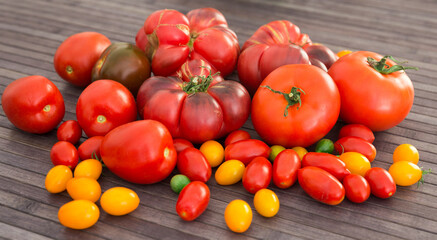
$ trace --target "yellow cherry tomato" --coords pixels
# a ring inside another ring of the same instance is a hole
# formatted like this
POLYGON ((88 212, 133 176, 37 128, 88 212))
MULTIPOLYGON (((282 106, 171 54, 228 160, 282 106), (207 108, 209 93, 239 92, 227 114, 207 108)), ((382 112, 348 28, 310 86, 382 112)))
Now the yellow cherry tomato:
POLYGON ((389 172, 393 178, 396 184, 400 186, 409 186, 414 184, 418 182, 422 177, 422 170, 415 164, 411 162, 407 161, 400 161, 392 164, 389 169, 389 172))
POLYGON ((47 174, 45 180, 45 187, 49 193, 59 193, 65 190, 66 188, 67 183, 73 176, 72 172, 70 168, 64 165, 57 165, 52 168, 47 174))
POLYGON ((127 214, 135 210, 139 206, 140 200, 137 194, 132 190, 128 188, 122 187, 114 187, 109 189, 103 193, 100 200, 100 204, 104 211, 112 215, 119 216, 127 214))
POLYGON ((244 232, 250 227, 252 220, 253 214, 249 204, 243 200, 239 199, 238 199, 231 201, 226 207, 224 215, 225 221, 229 229, 235 232, 240 233, 244 232))
POLYGON ((301 147, 297 146, 299 147, 293 147, 292 150, 296 151, 301 161, 303 159, 304 155, 308 153, 308 152, 305 148, 301 147))
POLYGON ((414 164, 418 164, 419 158, 419 153, 417 149, 417 148, 410 144, 400 144, 395 150, 393 154, 393 162, 406 161, 414 163, 414 164))
POLYGON ((368 159, 363 155, 359 153, 355 152, 346 152, 340 155, 340 160, 341 160, 346 164, 346 168, 353 174, 357 174, 362 176, 363 177, 364 177, 366 173, 371 167, 371 165, 368 159))
POLYGON ((279 210, 280 204, 279 200, 277 196, 272 190, 266 189, 262 189, 258 191, 257 191, 254 197, 254 206, 257 212, 261 215, 265 217, 272 217, 276 215, 279 210))
POLYGON ((337 51, 337 55, 339 58, 348 54, 352 53, 352 51, 350 50, 342 50, 338 52, 337 51))
POLYGON ((86 159, 88 160, 81 161, 76 167, 74 171, 74 177, 87 177, 92 178, 96 180, 100 177, 102 170, 102 166, 101 162, 95 159, 86 159))
POLYGON ((229 160, 220 165, 215 174, 215 179, 218 184, 223 185, 230 185, 234 184, 238 182, 242 179, 244 173, 245 167, 245 166, 241 161, 237 160, 229 160))
POLYGON ((59 209, 58 214, 58 218, 61 224, 67 227, 74 229, 85 229, 90 227, 94 225, 98 221, 100 214, 99 209, 96 204, 90 201, 86 200, 74 200, 65 204, 59 209))
POLYGON ((211 167, 215 167, 219 166, 222 162, 224 158, 224 149, 222 145, 216 141, 212 140, 211 140, 204 142, 201 146, 199 150, 201 151, 208 161, 211 166, 211 167))
POLYGON ((269 156, 269 160, 272 162, 274 162, 274 160, 278 154, 284 150, 285 150, 285 147, 278 145, 274 145, 272 146, 271 147, 271 151, 269 156))
POLYGON ((99 183, 95 179, 84 177, 75 178, 77 177, 70 179, 67 183, 67 191, 73 200, 88 200, 94 202, 95 202, 100 198, 101 192, 101 188, 99 183))

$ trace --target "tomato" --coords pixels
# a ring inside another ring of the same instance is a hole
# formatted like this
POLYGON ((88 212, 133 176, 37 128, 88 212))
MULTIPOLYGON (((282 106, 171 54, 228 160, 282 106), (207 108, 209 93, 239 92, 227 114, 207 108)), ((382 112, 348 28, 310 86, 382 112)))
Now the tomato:
POLYGON ((192 143, 190 141, 180 138, 176 138, 174 139, 173 140, 173 144, 177 152, 178 153, 185 149, 189 147, 194 147, 192 143))
POLYGON ((101 162, 95 159, 89 159, 81 161, 74 170, 74 176, 75 178, 82 177, 86 177, 91 178, 97 180, 100 176, 102 172, 102 166, 101 162))
POLYGON ((273 163, 277 155, 284 150, 286 149, 282 146, 278 145, 274 145, 270 147, 271 149, 268 159, 273 163))
POLYGON ((180 193, 183 188, 191 182, 189 178, 186 176, 182 174, 177 174, 172 177, 170 183, 171 189, 176 193, 180 193))
POLYGON ((77 229, 85 229, 90 227, 94 225, 98 221, 100 214, 99 209, 96 204, 90 201, 86 200, 74 200, 67 203, 62 206, 61 207, 58 212, 58 218, 61 224, 68 228, 77 229))
POLYGON ((341 98, 341 105, 340 118, 349 123, 355 123, 362 124, 368 127, 373 131, 382 131, 390 128, 400 123, 408 114, 412 106, 414 98, 414 91, 412 82, 404 71, 396 71, 386 68, 397 64, 389 58, 384 57, 376 53, 364 51, 358 51, 342 57, 332 65, 328 72, 337 85, 341 98))
POLYGON ((241 161, 237 160, 228 160, 219 166, 215 173, 215 178, 216 182, 220 185, 230 185, 234 184, 238 182, 242 179, 245 169, 245 166, 241 161))
POLYGON ((255 194, 259 190, 268 187, 271 181, 272 177, 272 165, 268 159, 264 157, 256 157, 248 164, 244 171, 242 180, 244 188, 250 193, 255 194))
POLYGON ((250 139, 251 137, 249 133, 247 131, 243 130, 235 130, 228 134, 228 135, 226 138, 224 143, 225 147, 232 143, 242 140, 250 139))
POLYGON ((371 167, 370 161, 363 155, 361 153, 353 152, 348 152, 341 154, 339 158, 342 161, 346 164, 346 168, 353 174, 357 174, 362 176, 364 177, 366 173, 371 167))
POLYGON ((72 172, 70 168, 64 165, 57 165, 52 168, 47 174, 45 180, 45 187, 48 192, 53 193, 59 193, 65 190, 66 188, 67 183, 73 176, 72 172))
POLYGON ((53 62, 56 72, 65 80, 79 87, 85 87, 91 83, 91 73, 93 67, 103 52, 111 43, 109 39, 102 34, 95 32, 82 32, 70 36, 62 42, 56 51, 53 62))
POLYGON ((362 154, 371 162, 375 159, 376 155, 376 149, 372 144, 365 140, 361 138, 353 136, 348 136, 341 138, 335 142, 334 146, 336 151, 341 154, 341 153, 346 152, 357 152, 362 154))
POLYGON ((223 161, 224 157, 224 149, 222 145, 218 142, 213 140, 211 140, 204 142, 201 146, 199 150, 200 150, 208 161, 211 167, 216 167, 220 165, 223 161))
POLYGON ((224 215, 225 221, 229 229, 234 232, 241 233, 245 232, 250 226, 252 221, 253 215, 252 210, 249 204, 243 200, 237 199, 230 202, 227 206, 225 210, 224 215))
POLYGON ((78 163, 79 159, 77 150, 75 146, 69 142, 64 141, 60 141, 56 143, 55 143, 51 149, 50 153, 50 157, 52 162, 55 166, 58 165, 64 165, 72 169, 74 169, 78 163))
POLYGON ((254 197, 254 206, 257 212, 261 215, 265 217, 272 217, 276 215, 279 210, 280 204, 279 200, 277 196, 272 190, 266 189, 262 189, 258 191, 257 191, 254 197))
POLYGON ((318 167, 328 172, 338 179, 340 181, 342 181, 344 177, 352 173, 346 168, 346 164, 337 157, 331 154, 326 153, 322 153, 310 152, 305 155, 302 160, 302 167, 313 166, 318 167))
POLYGON ((333 152, 334 148, 334 143, 329 139, 320 139, 322 140, 318 141, 315 149, 315 152, 329 153, 329 154, 333 152))
POLYGON ((382 168, 377 167, 373 167, 366 172, 365 177, 369 184, 371 189, 371 193, 375 196, 383 199, 388 198, 394 195, 396 191, 396 186, 395 182, 393 178, 388 171, 382 168))
POLYGON ((58 141, 67 141, 73 144, 73 145, 77 143, 82 135, 82 129, 76 120, 68 120, 61 124, 58 128, 57 133, 57 137, 58 141))
POLYGON ((286 149, 277 155, 273 163, 272 174, 273 178, 273 182, 277 187, 285 189, 290 187, 296 182, 297 178, 297 172, 299 168, 300 170, 301 165, 301 161, 298 154, 294 150, 286 149))
POLYGON ((413 163, 416 164, 419 162, 419 153, 417 149, 417 148, 410 144, 402 144, 397 147, 396 148, 393 154, 393 162, 404 161, 408 161, 413 163))
POLYGON ((210 197, 210 191, 208 187, 205 183, 198 181, 193 181, 183 188, 179 195, 176 205, 176 211, 181 218, 186 221, 192 221, 201 215, 206 209, 209 203, 210 197))
POLYGON ((79 157, 82 161, 83 160, 94 158, 100 159, 100 145, 104 138, 103 136, 95 136, 89 138, 79 145, 78 150, 79 157))
POLYGON ((394 163, 390 166, 389 171, 390 174, 393 178, 396 184, 400 186, 410 186, 418 182, 422 177, 422 170, 415 164, 411 162, 405 161, 399 161, 394 163))
POLYGON ((67 186, 66 187, 67 191, 72 199, 77 200, 83 199, 84 200, 88 200, 94 202, 95 202, 100 198, 101 192, 101 188, 99 183, 95 179, 86 177, 74 177, 67 182, 67 186))
POLYGON ((137 116, 135 100, 131 93, 122 85, 120 83, 110 80, 99 80, 89 85, 80 95, 76 107, 76 112, 77 120, 88 137, 97 136, 103 136, 116 127, 129 122, 136 120, 137 116))
POLYGON ((312 166, 308 166, 298 170, 298 180, 300 185, 306 193, 316 200, 329 205, 336 205, 340 204, 343 200, 345 196, 345 190, 343 186, 333 175, 322 169, 317 167, 312 166))
POLYGON ((307 147, 324 137, 332 128, 335 124, 337 120, 340 108, 340 97, 336 86, 328 74, 319 68, 310 65, 298 64, 293 64, 280 67, 275 70, 264 80, 254 96, 252 102, 251 118, 255 129, 260 136, 270 145, 281 145, 287 148, 298 146, 307 147))
POLYGON ((352 202, 357 203, 361 203, 365 201, 369 198, 370 194, 371 191, 370 186, 365 178, 360 175, 356 174, 351 174, 346 176, 343 180, 343 185, 345 189, 346 197, 352 202))
POLYGON ((179 172, 185 175, 192 181, 198 181, 207 182, 211 176, 212 172, 211 166, 201 151, 195 148, 187 148, 179 153, 177 157, 177 168, 179 172))
POLYGON ((352 51, 350 50, 342 50, 336 53, 336 54, 339 58, 348 54, 352 53, 352 51))
POLYGON ((304 159, 303 158, 308 152, 305 148, 297 146, 298 147, 293 147, 292 150, 296 151, 299 156, 300 160, 304 159))
POLYGON ((106 135, 101 144, 100 151, 103 162, 109 170, 126 181, 142 184, 150 184, 158 182, 166 178, 173 170, 176 164, 177 156, 176 150, 174 149, 171 135, 164 125, 156 121, 150 120, 141 120, 122 125, 114 129, 106 135))
POLYGON ((40 134, 49 132, 57 126, 63 119, 65 112, 64 100, 58 88, 49 80, 42 76, 29 76, 15 80, 6 87, 2 93, 1 102, 2 107, 6 116, 13 125, 22 130, 27 132, 40 134))
POLYGON ((225 161, 229 160, 234 159, 238 160, 242 162, 247 166, 254 158, 259 156, 267 158, 269 157, 271 150, 269 146, 263 142, 259 140, 255 139, 249 139, 245 140, 242 140, 228 145, 225 149, 225 161))
POLYGON ((339 138, 340 139, 344 137, 351 136, 358 137, 363 139, 372 144, 375 139, 375 137, 371 129, 370 130, 367 126, 360 124, 349 124, 344 126, 340 129, 339 138))
POLYGON ((316 43, 308 43, 310 44, 306 44, 302 47, 308 55, 309 57, 310 63, 313 65, 317 65, 313 63, 316 60, 321 62, 322 64, 322 69, 326 70, 326 72, 338 58, 338 56, 330 49, 322 44, 316 43))
POLYGON ((125 215, 132 212, 139 206, 140 200, 136 192, 128 188, 122 187, 114 187, 105 191, 102 195, 100 200, 100 204, 103 210, 107 213, 111 215, 118 216, 125 215))

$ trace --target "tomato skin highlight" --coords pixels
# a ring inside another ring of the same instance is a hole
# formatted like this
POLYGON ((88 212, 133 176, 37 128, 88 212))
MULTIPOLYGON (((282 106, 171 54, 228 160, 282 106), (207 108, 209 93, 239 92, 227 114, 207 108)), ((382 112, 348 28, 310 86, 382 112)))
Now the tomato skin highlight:
POLYGON ((207 182, 211 176, 212 172, 211 166, 208 161, 199 149, 189 147, 191 148, 187 148, 179 153, 177 158, 177 168, 181 174, 185 175, 192 181, 198 181, 207 182))
POLYGON ((335 142, 334 146, 336 151, 340 153, 347 152, 357 152, 362 154, 371 162, 375 159, 377 152, 376 153, 376 148, 372 144, 365 140, 361 138, 353 136, 349 136, 341 138, 335 142))
POLYGON ((82 135, 82 129, 76 120, 68 120, 61 124, 58 128, 57 133, 57 137, 58 141, 67 141, 73 144, 73 145, 77 143, 82 135))
POLYGON ((291 187, 295 183, 297 179, 297 172, 301 167, 301 161, 296 151, 290 149, 286 149, 279 153, 274 160, 273 165, 272 171, 273 179, 273 183, 278 187, 284 189, 291 187))
POLYGON ((308 152, 303 158, 302 161, 302 167, 312 166, 321 168, 322 169, 328 172, 338 179, 340 181, 342 181, 344 177, 352 173, 346 168, 346 164, 337 157, 331 154, 325 153, 308 152))
POLYGON ((60 141, 56 143, 55 143, 51 149, 50 153, 50 157, 52 162, 55 166, 58 165, 63 165, 67 166, 72 169, 74 169, 78 163, 79 159, 77 150, 75 146, 69 142, 65 141, 60 141))
POLYGON ((371 191, 370 186, 366 179, 360 175, 356 174, 350 174, 343 179, 343 185, 345 189, 346 197, 352 202, 357 203, 361 203, 365 201, 369 198, 371 191))
POLYGON ((384 199, 388 198, 394 195, 396 191, 396 184, 393 178, 388 171, 382 168, 376 167, 372 168, 366 172, 365 177, 369 184, 371 189, 371 193, 375 196, 384 199))
POLYGON ((210 197, 210 191, 207 185, 200 181, 193 181, 184 187, 180 193, 176 205, 176 211, 181 218, 186 221, 192 221, 201 215, 206 209, 209 203, 210 197))
POLYGON ((268 187, 271 181, 272 177, 272 165, 268 159, 264 157, 256 157, 248 164, 244 172, 242 180, 244 188, 250 193, 255 194, 258 190, 263 189, 268 187))
POLYGON ((79 145, 78 150, 79 158, 82 160, 90 159, 94 158, 101 159, 100 151, 100 147, 102 142, 104 138, 104 136, 95 136, 89 138, 79 145))
POLYGON ((358 137, 363 139, 370 143, 374 143, 375 138, 374 134, 371 129, 366 126, 362 124, 350 124, 343 126, 340 130, 338 139, 344 138, 342 137, 353 136, 358 137))
POLYGON ((225 149, 225 160, 235 159, 241 161, 247 166, 254 158, 259 156, 267 158, 270 156, 271 149, 267 144, 262 141, 255 139, 246 139, 229 144, 225 149))
POLYGON ((251 139, 251 137, 249 133, 247 131, 243 130, 235 130, 228 134, 228 135, 226 138, 224 143, 225 147, 232 143, 242 140, 251 139))

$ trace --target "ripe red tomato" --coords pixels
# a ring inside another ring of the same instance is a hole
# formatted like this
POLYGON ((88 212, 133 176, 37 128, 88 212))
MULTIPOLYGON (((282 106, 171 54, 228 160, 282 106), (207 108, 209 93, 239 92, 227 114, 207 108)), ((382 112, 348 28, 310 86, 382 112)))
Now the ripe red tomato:
POLYGON ((100 80, 92 83, 85 89, 83 91, 79 97, 76 107, 76 112, 77 120, 88 137, 97 136, 103 136, 116 127, 129 122, 136 120, 137 116, 135 99, 128 89, 119 83, 111 80, 100 80))
POLYGON ((359 51, 344 56, 334 63, 328 72, 336 83, 340 93, 341 99, 341 111, 340 116, 346 123, 357 123, 362 124, 368 127, 373 131, 382 131, 390 128, 400 123, 408 114, 412 106, 414 98, 414 91, 412 82, 404 71, 397 71, 390 73, 386 65, 391 67, 397 63, 376 53, 364 51, 359 51))
POLYGON ((291 187, 295 183, 297 179, 297 172, 301 167, 301 161, 299 156, 295 150, 287 149, 282 151, 278 154, 274 160, 273 165, 272 173, 273 177, 273 181, 276 186, 283 189, 291 187))
POLYGON ((339 139, 345 137, 349 136, 353 136, 361 138, 372 144, 375 139, 375 137, 371 129, 364 125, 360 124, 349 124, 344 126, 340 129, 339 138, 339 139))
POLYGON ((250 139, 251 137, 249 133, 247 131, 243 130, 235 130, 228 134, 228 135, 226 138, 224 143, 225 147, 232 143, 242 140, 250 139))
POLYGON ((370 194, 371 191, 370 186, 365 178, 360 175, 356 174, 350 174, 343 179, 343 184, 345 189, 346 197, 351 201, 355 203, 361 203, 365 201, 369 198, 370 194))
POLYGON ((306 44, 302 47, 308 55, 311 63, 312 65, 316 65, 315 62, 321 62, 320 68, 324 69, 326 72, 338 58, 338 57, 332 50, 325 46, 321 44, 317 43, 308 43, 310 44, 306 44))
POLYGON ((188 177, 192 181, 198 181, 207 182, 211 176, 212 170, 210 164, 201 151, 193 147, 189 147, 180 152, 177 157, 177 167, 180 173, 188 177))
POLYGON ((229 144, 225 149, 225 161, 230 160, 238 160, 242 162, 247 166, 255 157, 263 157, 268 158, 270 154, 271 150, 269 146, 263 142, 259 140, 255 139, 246 139, 229 144))
POLYGON ((337 157, 331 154, 326 153, 310 152, 306 154, 305 155, 302 160, 302 167, 312 166, 320 168, 328 172, 338 179, 340 181, 342 181, 344 177, 352 173, 346 168, 346 164, 337 157))
POLYGON ((206 209, 209 203, 210 197, 210 191, 207 185, 200 181, 193 181, 184 187, 180 193, 176 205, 176 211, 181 218, 186 221, 192 221, 201 215, 206 209))
POLYGON ((95 32, 81 32, 68 37, 58 48, 54 57, 54 66, 57 73, 65 80, 77 86, 84 87, 91 83, 91 72, 94 65, 97 61, 102 53, 111 43, 109 39, 102 34, 95 32))
POLYGON ((175 138, 177 139, 173 139, 173 144, 177 152, 178 153, 189 147, 194 147, 192 143, 189 141, 185 139, 179 138, 175 138))
POLYGON ((27 132, 40 134, 49 132, 59 124, 63 118, 65 113, 65 107, 63 98, 57 87, 49 80, 42 76, 28 76, 16 80, 9 84, 4 90, 1 99, 1 104, 6 116, 13 125, 22 130, 27 132))
POLYGON ((268 187, 271 181, 272 177, 272 165, 268 159, 264 157, 255 157, 247 166, 243 174, 242 182, 245 189, 250 193, 255 194, 259 190, 268 187))
POLYGON ((341 138, 335 142, 334 147, 337 152, 341 154, 344 152, 357 152, 362 154, 371 162, 375 159, 376 155, 376 149, 372 144, 365 140, 361 138, 352 136, 349 136, 341 138))
POLYGON ((57 134, 57 139, 60 141, 67 141, 73 144, 73 145, 77 143, 82 135, 82 129, 76 120, 68 120, 63 123, 58 127, 57 134))
POLYGON ((382 168, 377 167, 373 167, 367 171, 365 175, 365 179, 367 180, 370 186, 371 192, 374 196, 385 199, 390 197, 394 195, 396 191, 396 185, 394 180, 388 171, 382 168))
POLYGON ((58 165, 64 165, 72 169, 73 169, 77 166, 79 159, 77 150, 75 146, 69 142, 65 141, 60 141, 56 143, 55 143, 51 149, 50 153, 50 157, 52 162, 55 166, 58 165))
POLYGON ((134 183, 145 184, 150 184, 158 182, 166 178, 173 170, 176 164, 177 156, 176 150, 173 146, 173 141, 171 135, 164 125, 156 121, 150 120, 141 120, 122 125, 109 132, 104 138, 101 144, 100 151, 102 159, 107 168, 115 174, 123 179, 134 183))
POLYGON ((102 142, 104 138, 104 136, 93 136, 95 137, 91 137, 86 140, 80 145, 79 144, 78 150, 79 158, 82 160, 90 159, 95 158, 99 159, 101 158, 100 151, 100 147, 102 142))
POLYGON ((335 84, 328 74, 319 68, 310 65, 300 64, 293 64, 280 67, 275 70, 263 81, 261 85, 266 87, 260 87, 253 98, 251 116, 255 129, 262 138, 270 145, 279 145, 289 148, 296 146, 306 147, 316 142, 327 134, 336 123, 340 109, 340 98, 339 93, 335 84))

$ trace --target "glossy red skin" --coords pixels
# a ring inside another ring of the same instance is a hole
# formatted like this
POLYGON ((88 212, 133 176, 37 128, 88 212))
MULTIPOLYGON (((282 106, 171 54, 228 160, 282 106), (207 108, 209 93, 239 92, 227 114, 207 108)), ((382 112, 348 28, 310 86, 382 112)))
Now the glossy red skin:
POLYGON ((366 179, 360 175, 356 174, 350 174, 343 179, 343 185, 345 189, 346 197, 352 202, 357 203, 361 203, 365 201, 369 198, 371 191, 370 186, 366 179))
POLYGON ((337 121, 340 109, 340 96, 337 87, 328 74, 315 66, 303 64, 294 64, 280 67, 274 71, 263 81, 262 85, 266 85, 275 90, 289 93, 292 87, 297 87, 302 89, 306 94, 301 94, 301 108, 298 103, 288 108, 288 116, 284 116, 284 112, 288 103, 282 94, 275 93, 264 87, 260 87, 257 91, 252 100, 251 119, 254 127, 258 134, 270 145, 280 145, 286 148, 291 148, 297 146, 306 147, 312 145, 322 138, 330 131, 337 121))
POLYGON ((68 120, 61 124, 58 128, 57 133, 57 137, 58 141, 67 141, 73 144, 73 145, 77 143, 79 141, 82 134, 82 129, 76 120, 68 120))
POLYGON ((302 167, 312 166, 321 168, 322 169, 328 172, 338 179, 340 181, 342 181, 344 177, 351 174, 351 173, 346 167, 345 163, 339 159, 339 158, 334 155, 326 153, 312 152, 308 152, 310 153, 305 154, 302 160, 302 167))
POLYGON ((178 153, 177 168, 181 174, 185 175, 192 181, 198 181, 207 182, 211 176, 212 172, 212 169, 208 161, 205 157, 201 151, 193 147, 189 147, 178 153))
POLYGON ((251 137, 249 133, 247 131, 243 130, 235 130, 228 134, 228 135, 226 138, 224 143, 225 147, 231 144, 232 143, 237 142, 242 140, 251 139, 251 137))
POLYGON ((97 136, 103 136, 116 127, 132 121, 136 120, 137 115, 135 99, 130 91, 120 83, 110 80, 98 80, 89 85, 80 95, 76 107, 76 112, 77 120, 88 137, 97 136), (107 121, 99 122, 98 119, 100 115, 105 117, 107 121))
POLYGON ((308 55, 300 46, 311 41, 307 34, 301 34, 299 28, 291 22, 284 20, 271 22, 262 26, 245 42, 240 56, 238 62, 238 73, 240 82, 244 85, 253 97, 257 89, 266 76, 278 67, 289 64, 310 64, 308 55))
POLYGON ((137 34, 137 46, 144 47, 146 53, 151 61, 152 66, 152 70, 155 76, 167 76, 174 75, 186 61, 193 59, 201 59, 207 61, 212 67, 213 72, 219 71, 221 76, 226 76, 233 72, 235 68, 240 50, 236 34, 230 29, 229 29, 225 18, 218 10, 211 8, 200 8, 188 12, 186 16, 175 10, 166 9, 156 11, 147 18, 144 24, 143 30, 146 35, 145 39, 142 34, 137 34))
MULTIPOLYGON (((395 126, 401 122, 408 114, 412 106, 414 98, 414 90, 412 82, 404 71, 400 71, 385 75, 380 73, 367 64, 367 57, 372 57, 378 61, 383 57, 377 53, 362 51, 358 51, 341 58, 332 65, 328 72, 336 83, 340 93, 341 99, 341 111, 340 116, 346 123, 357 123, 362 124, 368 127, 373 131, 383 131, 395 126)), ((386 64, 392 67, 395 63, 388 58, 386 64)))
POLYGON ((270 147, 267 144, 260 140, 254 139, 246 139, 229 144, 225 149, 225 160, 238 160, 247 166, 254 158, 259 157, 263 157, 268 158, 271 151, 270 147))
POLYGON ((193 144, 189 141, 185 139, 179 138, 175 138, 177 139, 173 139, 173 144, 177 152, 178 153, 179 153, 185 149, 189 147, 193 147, 194 148, 193 144))
POLYGON ((93 67, 103 52, 111 43, 109 39, 102 34, 95 32, 81 32, 73 35, 67 38, 58 48, 54 57, 54 66, 57 73, 65 80, 79 87, 85 87, 91 83, 91 72, 93 67), (74 70, 70 73, 66 71, 67 66, 71 66, 74 70))
POLYGON ((370 186, 371 192, 374 196, 384 199, 388 198, 394 195, 396 191, 396 185, 392 177, 388 171, 382 168, 377 167, 373 167, 366 172, 365 177, 370 186))
POLYGON ((2 107, 9 121, 18 128, 27 132, 41 134, 49 132, 57 126, 63 119, 65 112, 65 107, 63 98, 59 90, 51 81, 44 77, 35 75, 21 78, 14 81, 7 86, 2 93, 1 102, 2 107), (50 105, 50 109, 48 112, 44 111, 45 105, 50 105))
POLYGON ((200 92, 189 95, 183 89, 183 81, 175 77, 160 77, 155 76, 150 78, 144 82, 139 91, 137 97, 137 104, 140 116, 146 119, 152 119, 162 122, 169 130, 174 138, 183 138, 193 143, 199 144, 212 139, 217 139, 224 136, 230 132, 240 128, 246 121, 249 115, 250 109, 250 96, 241 84, 235 81, 222 81, 208 87, 207 92, 200 92))
POLYGON ((78 150, 79 158, 82 160, 90 159, 95 158, 101 159, 100 151, 100 147, 102 142, 104 138, 104 136, 95 136, 89 138, 79 145, 78 150))
POLYGON ((210 197, 210 191, 207 185, 200 181, 194 181, 186 185, 179 194, 178 199, 176 205, 176 211, 181 218, 186 221, 192 221, 201 215, 206 209, 209 203, 210 197))
POLYGON ((343 200, 345 196, 345 190, 342 184, 333 175, 322 169, 317 167, 312 166, 308 166, 298 170, 298 180, 300 185, 306 193, 316 200, 329 205, 336 205, 340 204, 343 200))
POLYGON ((307 44, 302 47, 304 50, 308 55, 310 59, 316 59, 322 63, 327 68, 325 69, 329 69, 332 65, 338 58, 338 57, 332 50, 325 46, 321 44, 317 44, 312 43, 308 44, 307 44))
POLYGON ((364 125, 360 124, 349 124, 344 126, 340 129, 339 138, 339 139, 345 137, 349 136, 353 136, 361 138, 365 140, 370 143, 374 143, 375 137, 371 129, 364 125))
POLYGON ((64 165, 72 169, 73 169, 77 166, 79 159, 77 150, 75 146, 69 142, 65 141, 60 141, 56 143, 55 143, 51 149, 50 153, 50 157, 52 162, 55 166, 58 165, 64 165))
POLYGON ((158 182, 168 177, 175 167, 177 159, 177 154, 173 144, 173 140, 169 132, 164 125, 156 121, 150 120, 140 120, 134 122, 128 123, 118 127, 109 132, 104 138, 101 144, 100 151, 102 160, 106 167, 116 175, 125 180, 133 183, 144 184, 150 184, 158 182))
POLYGON ((268 187, 271 181, 272 177, 272 164, 267 158, 263 157, 255 157, 246 167, 243 176, 242 181, 244 188, 250 193, 255 194, 258 190, 263 189, 268 187))
POLYGON ((349 136, 341 138, 334 143, 334 147, 337 152, 341 154, 341 153, 346 152, 357 152, 362 154, 371 162, 375 159, 376 155, 376 149, 372 144, 365 140, 361 138, 352 136, 349 136))
POLYGON ((297 172, 301 167, 301 161, 299 156, 295 150, 287 149, 280 152, 276 157, 273 163, 272 176, 273 174, 273 183, 278 187, 284 189, 291 187, 295 183, 297 179, 297 172))

